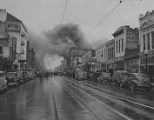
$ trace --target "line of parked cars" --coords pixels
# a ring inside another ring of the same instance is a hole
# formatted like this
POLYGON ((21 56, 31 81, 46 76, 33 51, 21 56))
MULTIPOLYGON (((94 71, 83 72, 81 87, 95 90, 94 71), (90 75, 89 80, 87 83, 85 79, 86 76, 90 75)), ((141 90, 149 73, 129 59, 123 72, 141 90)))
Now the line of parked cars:
POLYGON ((87 79, 88 81, 92 81, 103 84, 107 84, 114 85, 120 87, 126 87, 132 89, 130 90, 135 90, 137 88, 143 88, 147 91, 150 91, 152 87, 151 81, 150 80, 148 76, 148 75, 141 73, 130 73, 126 71, 118 70, 119 71, 115 71, 111 77, 111 74, 106 72, 101 72, 91 73, 87 75, 87 79))
POLYGON ((0 71, 0 93, 1 91, 5 91, 10 87, 17 86, 26 82, 33 79, 33 78, 37 77, 37 75, 35 71, 22 71, 12 72, 8 72, 0 71))

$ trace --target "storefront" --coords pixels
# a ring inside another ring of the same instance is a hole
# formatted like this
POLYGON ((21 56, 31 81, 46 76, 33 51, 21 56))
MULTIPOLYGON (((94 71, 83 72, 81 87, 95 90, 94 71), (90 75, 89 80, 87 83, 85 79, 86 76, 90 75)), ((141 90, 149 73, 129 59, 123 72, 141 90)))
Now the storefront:
POLYGON ((95 65, 95 69, 97 72, 101 70, 101 63, 99 62, 98 61, 95 65))
POLYGON ((125 64, 124 57, 118 57, 120 58, 115 58, 115 70, 125 70, 125 64))
POLYGON ((139 48, 135 48, 137 49, 126 49, 125 51, 125 55, 126 69, 128 72, 139 72, 139 48))
POLYGON ((108 63, 107 68, 107 70, 111 75, 112 76, 114 72, 114 66, 115 68, 114 62, 112 63, 108 63))
POLYGON ((105 63, 101 63, 101 71, 107 72, 105 71, 107 71, 107 67, 106 62, 105 63))
POLYGON ((8 71, 12 70, 13 66, 12 68, 13 64, 12 59, 8 58, 0 58, 0 71, 8 71))
POLYGON ((143 73, 148 74, 151 80, 154 81, 154 55, 147 55, 147 58, 146 55, 142 55, 140 58, 140 72, 143 73))

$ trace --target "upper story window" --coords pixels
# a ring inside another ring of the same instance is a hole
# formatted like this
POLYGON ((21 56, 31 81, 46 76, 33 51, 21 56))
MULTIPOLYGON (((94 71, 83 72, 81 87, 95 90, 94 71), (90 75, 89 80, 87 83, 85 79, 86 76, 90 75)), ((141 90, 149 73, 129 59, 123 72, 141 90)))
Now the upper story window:
POLYGON ((151 34, 152 40, 152 49, 154 49, 154 30, 151 34))
POLYGON ((120 52, 120 39, 119 41, 119 54, 120 52))
POLYGON ((4 53, 3 52, 3 48, 4 47, 0 46, 0 54, 4 53))
POLYGON ((145 35, 143 35, 143 50, 147 49, 146 48, 145 37, 145 35))
POLYGON ((118 53, 118 41, 116 41, 116 53, 118 53))
POLYGON ((121 40, 121 49, 123 53, 123 37, 121 40))
POLYGON ((147 43, 148 47, 147 45, 148 50, 150 50, 150 34, 148 32, 147 37, 147 41, 148 45, 147 43))
POLYGON ((101 57, 103 57, 103 49, 101 52, 101 57))

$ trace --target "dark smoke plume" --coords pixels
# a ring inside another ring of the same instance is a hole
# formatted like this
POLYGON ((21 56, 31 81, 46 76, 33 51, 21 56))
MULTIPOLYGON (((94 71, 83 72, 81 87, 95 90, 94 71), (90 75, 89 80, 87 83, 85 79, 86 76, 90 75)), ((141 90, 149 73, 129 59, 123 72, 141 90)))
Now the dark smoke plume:
POLYGON ((42 36, 37 36, 33 34, 30 35, 30 39, 32 42, 33 46, 36 50, 37 54, 37 57, 40 62, 41 65, 45 64, 44 63, 44 58, 46 54, 49 54, 52 58, 52 56, 56 55, 60 57, 68 58, 68 53, 70 48, 72 47, 85 48, 89 48, 89 44, 88 43, 85 39, 83 34, 77 25, 73 24, 67 24, 60 26, 58 25, 51 30, 45 31, 44 31, 42 36))
POLYGON ((47 38, 51 44, 51 47, 50 47, 52 51, 51 50, 52 54, 58 54, 59 56, 63 56, 63 57, 67 56, 67 53, 69 49, 70 48, 74 46, 74 47, 83 48, 87 48, 88 46, 88 44, 85 39, 82 32, 81 31, 78 27, 77 25, 71 24, 65 24, 67 25, 57 26, 53 29, 53 30, 45 32, 44 33, 44 34, 47 38))

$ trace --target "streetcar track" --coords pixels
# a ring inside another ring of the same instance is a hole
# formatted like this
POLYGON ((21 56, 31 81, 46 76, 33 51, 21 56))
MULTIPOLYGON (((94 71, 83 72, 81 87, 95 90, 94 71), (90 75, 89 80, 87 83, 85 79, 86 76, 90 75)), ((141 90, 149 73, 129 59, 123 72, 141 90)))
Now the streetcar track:
MULTIPOLYGON (((115 113, 121 117, 127 120, 134 120, 121 113, 115 109, 113 109, 113 108, 109 106, 104 103, 102 103, 99 99, 100 102, 99 103, 106 107, 108 109, 115 113)), ((77 93, 73 92, 73 95, 77 93)), ((82 90, 82 92, 85 92, 87 94, 86 92, 82 90)), ((100 116, 98 114, 95 116, 100 116)), ((102 116, 101 120, 104 118, 102 116)), ((67 88, 68 90, 68 87, 67 88)), ((71 91, 72 91, 72 90, 71 89, 71 91)), ((80 91, 81 91, 81 90, 80 89, 80 91)), ((76 94, 76 96, 77 96, 77 95, 76 94)), ((95 99, 96 99, 96 98, 95 97, 95 99)))
MULTIPOLYGON (((137 105, 150 109, 154 110, 154 107, 153 107, 146 105, 145 105, 141 103, 135 102, 126 98, 119 97, 108 94, 107 94, 103 92, 97 91, 97 93, 108 96, 109 97, 110 97, 121 100, 127 102, 131 103, 135 105, 137 105)), ((96 90, 95 90, 90 87, 86 86, 87 88, 95 91, 96 93, 96 90)))
MULTIPOLYGON (((106 93, 107 92, 111 92, 109 91, 108 90, 104 92, 104 89, 101 88, 96 86, 90 85, 86 83, 86 85, 84 82, 83 86, 84 85, 88 87, 89 87, 89 86, 102 92, 105 94, 110 96, 113 97, 126 101, 131 102, 133 104, 138 104, 138 105, 146 107, 154 110, 154 106, 151 106, 143 103, 139 103, 141 102, 137 100, 130 96, 126 96, 122 94, 117 96, 106 93), (124 97, 120 97, 122 95, 124 97), (133 102, 133 100, 134 100, 134 101, 133 102), (118 97, 118 96, 119 96, 119 97, 118 97)), ((65 78, 71 82, 74 82, 70 80, 72 79, 69 79, 65 78)), ((147 93, 145 94, 153 95, 153 94, 145 92, 147 93)), ((144 99, 146 100, 148 99, 144 99)), ((147 101, 147 102, 148 102, 149 101, 147 101)))
MULTIPOLYGON (((126 105, 125 103, 125 107, 126 107, 136 112, 136 111, 141 114, 141 113, 149 117, 149 116, 153 118, 154 118, 154 115, 151 113, 147 112, 144 110, 138 109, 136 106, 136 109, 133 105, 129 106, 131 104, 127 105, 128 103, 128 101, 124 101, 123 99, 121 100, 127 103, 126 105)), ((91 91, 95 94, 100 96, 101 97, 103 96, 101 95, 105 95, 103 94, 102 93, 97 91, 96 93, 96 91, 91 89, 91 91)), ((117 104, 122 105, 121 102, 117 101, 112 98, 110 99, 111 98, 107 98, 114 102, 119 103, 117 104)))
POLYGON ((72 89, 71 91, 68 87, 63 88, 73 97, 75 98, 73 99, 78 99, 78 100, 81 104, 82 105, 87 109, 90 115, 92 120, 101 120, 104 118, 100 115, 95 114, 95 112, 93 112, 93 111, 88 105, 85 101, 84 101, 78 96, 73 92, 72 93, 72 89))
MULTIPOLYGON (((154 118, 154 115, 148 112, 145 112, 145 110, 144 111, 134 107, 131 105, 131 107, 126 104, 125 105, 126 107, 136 112, 141 113, 149 117, 149 116, 151 117, 154 118)), ((92 89, 92 88, 89 87, 87 89, 91 89, 89 91, 92 92, 97 95, 101 97, 106 97, 104 96, 105 94, 101 93, 101 92, 92 89), (103 96, 102 95, 103 95, 103 96)), ((119 105, 121 105, 121 102, 114 100, 112 97, 109 96, 107 96, 108 98, 105 98, 112 101, 118 103, 119 105)), ((86 92, 80 88, 83 92, 86 92)), ((72 87, 73 85, 70 84, 72 87)), ((119 100, 121 100, 119 99, 119 100)), ((76 87, 76 86, 75 86, 76 87)), ((86 87, 87 87, 87 86, 86 87)), ((127 102, 127 101, 126 101, 127 102)))
POLYGON ((51 91, 53 100, 54 112, 55 116, 55 120, 63 120, 59 112, 60 110, 59 111, 58 106, 56 102, 56 100, 57 102, 56 97, 54 93, 54 89, 52 87, 51 91))
MULTIPOLYGON (((126 97, 120 97, 109 94, 101 91, 96 90, 99 92, 100 92, 100 93, 113 98, 125 101, 129 102, 133 104, 139 105, 150 109, 154 110, 154 107, 153 106, 145 105, 145 104, 134 101, 133 101, 129 99, 134 99, 130 97, 124 98, 126 97)), ((86 87, 89 87, 87 88, 94 89, 86 85, 82 84, 83 85, 86 87)), ((74 82, 72 81, 68 80, 71 82, 74 82)), ((92 87, 94 87, 93 85, 92 87)), ((97 88, 97 87, 96 86, 96 88, 97 88)))
MULTIPOLYGON (((101 92, 104 94, 108 96, 113 97, 117 99, 118 99, 129 102, 135 104, 148 108, 153 109, 154 111, 154 107, 152 106, 151 106, 141 103, 130 100, 130 99, 134 99, 131 97, 126 97, 128 98, 122 97, 120 97, 108 94, 104 92, 101 92)), ((93 86, 91 86, 97 89, 100 89, 100 88, 93 86)), ((92 88, 88 86, 90 85, 84 85, 86 86, 90 88, 92 88)), ((101 89, 101 90, 102 90, 103 89, 101 89)))

